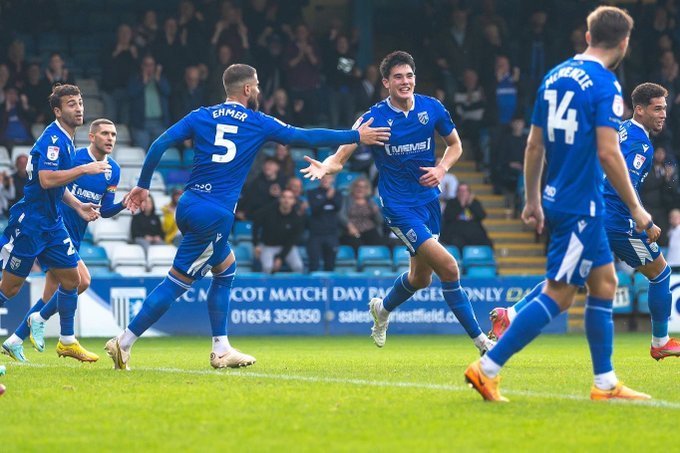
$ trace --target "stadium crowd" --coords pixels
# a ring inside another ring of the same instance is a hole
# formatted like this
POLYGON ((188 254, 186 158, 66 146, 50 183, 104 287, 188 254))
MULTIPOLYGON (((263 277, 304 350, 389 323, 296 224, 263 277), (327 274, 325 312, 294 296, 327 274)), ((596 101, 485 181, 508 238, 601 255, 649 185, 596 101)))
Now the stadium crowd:
MULTIPOLYGON (((256 66, 261 87, 261 110, 294 125, 349 127, 362 112, 386 95, 375 64, 359 64, 360 29, 338 18, 323 28, 314 26, 314 13, 303 14, 310 0, 187 0, 163 2, 121 2, 118 14, 92 19, 92 34, 67 32, 64 16, 78 22, 77 10, 85 2, 3 1, 0 24, 0 143, 6 150, 0 173, 0 209, 3 213, 22 196, 27 176, 25 154, 12 151, 35 140, 34 133, 54 118, 45 101, 53 84, 96 79, 95 91, 85 91, 85 109, 99 102, 97 113, 129 131, 131 144, 146 150, 153 140, 170 125, 198 106, 223 102, 222 71, 232 63, 241 62, 256 66)), ((376 55, 397 46, 413 53, 418 67, 418 91, 437 97, 450 111, 464 141, 465 153, 487 177, 495 192, 521 196, 523 153, 535 90, 546 71, 562 59, 585 49, 583 17, 599 2, 426 0, 394 3, 418 12, 397 19, 387 6, 374 6, 375 22, 392 39, 389 49, 376 49, 376 55), (409 16, 409 31, 398 24, 409 16)), ((312 186, 297 176, 305 151, 280 145, 267 147, 260 162, 254 166, 240 201, 236 218, 251 225, 253 251, 265 271, 302 270, 299 246, 307 248, 308 270, 333 270, 339 243, 357 249, 364 245, 395 245, 399 242, 382 223, 377 202, 375 172, 369 150, 359 148, 349 164, 350 172, 312 186), (280 235, 282 224, 288 225, 291 234, 280 235)), ((631 117, 629 91, 637 84, 648 80, 662 85, 669 90, 667 128, 655 139, 654 167, 641 190, 642 201, 664 231, 668 231, 670 210, 680 207, 678 160, 680 156, 680 1, 669 0, 653 3, 639 2, 628 5, 636 20, 628 57, 616 72, 626 94, 626 117, 631 117)), ((455 169, 442 184, 443 242, 462 248, 468 245, 492 245, 481 223, 485 210, 465 182, 456 180, 455 169)), ((185 143, 173 173, 164 175, 172 197, 160 207, 149 206, 133 218, 129 240, 145 245, 178 242, 173 210, 192 154, 191 143, 185 143)), ((318 149, 315 157, 322 158, 333 150, 318 149)))

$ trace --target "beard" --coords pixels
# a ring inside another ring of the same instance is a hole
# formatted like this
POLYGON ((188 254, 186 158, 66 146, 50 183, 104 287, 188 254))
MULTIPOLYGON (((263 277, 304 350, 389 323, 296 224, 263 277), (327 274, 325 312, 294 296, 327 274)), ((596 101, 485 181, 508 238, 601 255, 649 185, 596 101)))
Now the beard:
POLYGON ((247 103, 246 107, 250 109, 255 111, 258 110, 259 106, 259 102, 257 97, 250 97, 247 102, 247 103))

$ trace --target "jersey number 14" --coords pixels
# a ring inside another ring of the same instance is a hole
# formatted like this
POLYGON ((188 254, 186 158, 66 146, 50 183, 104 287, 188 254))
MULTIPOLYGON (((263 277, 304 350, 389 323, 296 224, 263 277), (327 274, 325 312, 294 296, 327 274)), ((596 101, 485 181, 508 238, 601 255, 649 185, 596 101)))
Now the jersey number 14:
POLYGON ((227 152, 224 154, 212 154, 212 162, 219 163, 227 163, 231 161, 235 158, 237 149, 234 142, 224 137, 225 134, 236 134, 238 131, 238 126, 222 124, 216 124, 216 132, 214 142, 214 146, 225 147, 227 152))
POLYGON ((544 98, 548 103, 548 116, 547 121, 548 139, 551 143, 555 141, 555 129, 563 130, 565 135, 564 143, 572 145, 574 142, 575 133, 578 129, 578 123, 576 119, 577 114, 576 109, 568 107, 574 95, 574 91, 566 91, 558 104, 557 90, 544 90, 544 98))

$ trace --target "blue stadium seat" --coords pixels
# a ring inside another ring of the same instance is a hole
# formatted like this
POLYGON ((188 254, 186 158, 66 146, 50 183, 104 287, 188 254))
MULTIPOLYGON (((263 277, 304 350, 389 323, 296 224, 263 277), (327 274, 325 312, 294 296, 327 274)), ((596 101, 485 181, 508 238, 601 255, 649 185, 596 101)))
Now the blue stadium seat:
POLYGON ((496 270, 495 266, 474 266, 469 268, 465 277, 482 278, 492 278, 496 276, 496 270))
POLYGON ((304 156, 313 156, 314 154, 312 149, 306 148, 290 148, 290 154, 293 161, 298 162, 303 162, 307 163, 304 160, 304 156))
POLYGON ((356 257, 354 250, 351 246, 345 245, 339 245, 336 255, 336 271, 341 272, 352 271, 356 269, 357 262, 356 257))
POLYGON ((307 266, 309 261, 307 249, 305 246, 297 246, 297 249, 305 266, 307 266))
POLYGON ((168 148, 163 155, 159 164, 159 168, 178 168, 182 166, 182 161, 179 149, 172 147, 174 148, 168 148))
POLYGON ((406 246, 396 246, 393 250, 393 263, 395 270, 403 266, 408 267, 410 262, 410 255, 406 246))
POLYGON ((344 171, 342 171, 336 175, 336 188, 340 190, 344 190, 348 189, 352 182, 361 175, 361 173, 344 171))
POLYGON ((334 154, 334 150, 330 148, 319 148, 317 151, 316 158, 317 160, 322 161, 331 155, 334 154))
POLYGON ((363 268, 362 271, 364 274, 368 274, 370 276, 394 276, 395 272, 393 271, 392 266, 368 265, 363 268))
POLYGON ((195 151, 191 148, 188 148, 183 151, 183 166, 186 168, 191 168, 193 165, 193 160, 195 155, 195 151))
POLYGON ((385 246, 360 246, 358 250, 358 262, 359 268, 363 269, 366 266, 391 266, 392 262, 392 257, 389 248, 385 246))
POLYGON ((93 266, 105 266, 108 270, 109 264, 109 260, 106 251, 103 247, 91 245, 81 245, 79 253, 80 256, 88 267, 93 266))
POLYGON ((649 287, 649 281, 642 273, 636 272, 634 275, 633 286, 633 290, 635 294, 639 294, 641 292, 647 292, 649 287))
POLYGON ((233 252, 234 252, 238 268, 244 271, 249 271, 253 264, 253 254, 252 245, 249 243, 242 243, 232 247, 233 252))
POLYGON ((252 242, 252 235, 253 223, 249 221, 235 221, 234 226, 233 236, 235 241, 239 243, 244 242, 252 242))
POLYGON ((462 253, 463 263, 466 268, 472 266, 495 266, 494 254, 492 248, 489 246, 465 246, 462 253))
POLYGON ((648 300, 648 292, 642 292, 638 294, 637 299, 637 312, 640 313, 644 314, 648 314, 650 313, 649 309, 648 300))
POLYGON ((633 308, 632 305, 633 298, 632 285, 632 281, 629 275, 623 272, 617 272, 618 284, 618 290, 614 301, 613 312, 616 314, 626 314, 631 313, 633 308))
POLYGON ((460 266, 461 258, 461 254, 459 248, 453 245, 446 245, 445 247, 448 252, 458 261, 460 266))

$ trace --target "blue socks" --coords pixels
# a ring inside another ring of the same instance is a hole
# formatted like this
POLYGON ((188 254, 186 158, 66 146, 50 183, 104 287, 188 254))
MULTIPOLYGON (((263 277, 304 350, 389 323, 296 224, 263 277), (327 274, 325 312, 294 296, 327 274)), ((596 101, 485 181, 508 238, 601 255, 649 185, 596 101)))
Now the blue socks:
POLYGON ((57 312, 58 308, 58 291, 51 298, 44 306, 40 311, 40 315, 43 319, 47 320, 57 312))
POLYGON ((4 307, 5 302, 10 299, 1 291, 0 292, 0 308, 4 307))
POLYGON ((24 340, 28 337, 30 333, 30 329, 28 325, 28 317, 32 314, 41 310, 45 305, 44 301, 40 298, 31 308, 26 315, 21 323, 17 328, 15 332, 15 336, 16 335, 23 340, 24 340))
POLYGON ((383 308, 389 312, 391 312, 411 297, 417 290, 408 282, 408 272, 404 272, 395 280, 394 285, 383 300, 383 308))
POLYGON ((551 322, 553 318, 559 315, 560 309, 557 303, 546 294, 542 293, 522 309, 503 336, 493 349, 492 349, 485 355, 499 366, 503 366, 509 359, 513 355, 521 350, 535 338, 539 335, 542 329, 551 322))
POLYGON ((481 329, 477 321, 466 293, 463 291, 459 281, 447 282, 441 281, 444 299, 471 339, 479 337, 482 333, 481 329))
POLYGON ((587 340, 589 344, 593 366, 594 374, 597 375, 613 371, 612 361, 614 326, 612 315, 613 299, 604 299, 588 296, 586 300, 585 315, 585 329, 587 340))
POLYGON ((78 292, 77 287, 71 290, 67 290, 61 287, 60 285, 55 295, 57 299, 58 312, 60 317, 61 333, 62 336, 71 336, 75 335, 74 328, 75 313, 76 313, 78 297, 78 292))
POLYGON ((529 302, 533 300, 541 294, 546 284, 546 280, 544 280, 539 283, 525 296, 519 301, 513 305, 513 307, 516 313, 525 307, 529 302))
POLYGON ((213 337, 227 335, 228 318, 230 310, 230 293, 236 270, 236 264, 235 262, 221 273, 217 275, 213 275, 213 278, 207 294, 207 298, 208 310, 213 337))
POLYGON ((166 278, 151 292, 144 302, 140 311, 130 323, 128 327, 130 331, 139 337, 159 319, 170 307, 172 303, 190 289, 191 285, 185 283, 180 280, 171 274, 168 274, 166 278))
POLYGON ((658 338, 665 338, 668 334, 668 320, 670 316, 672 307, 672 298, 670 290, 670 278, 671 270, 668 264, 661 273, 655 278, 649 281, 649 287, 648 300, 652 323, 652 336, 658 338))

